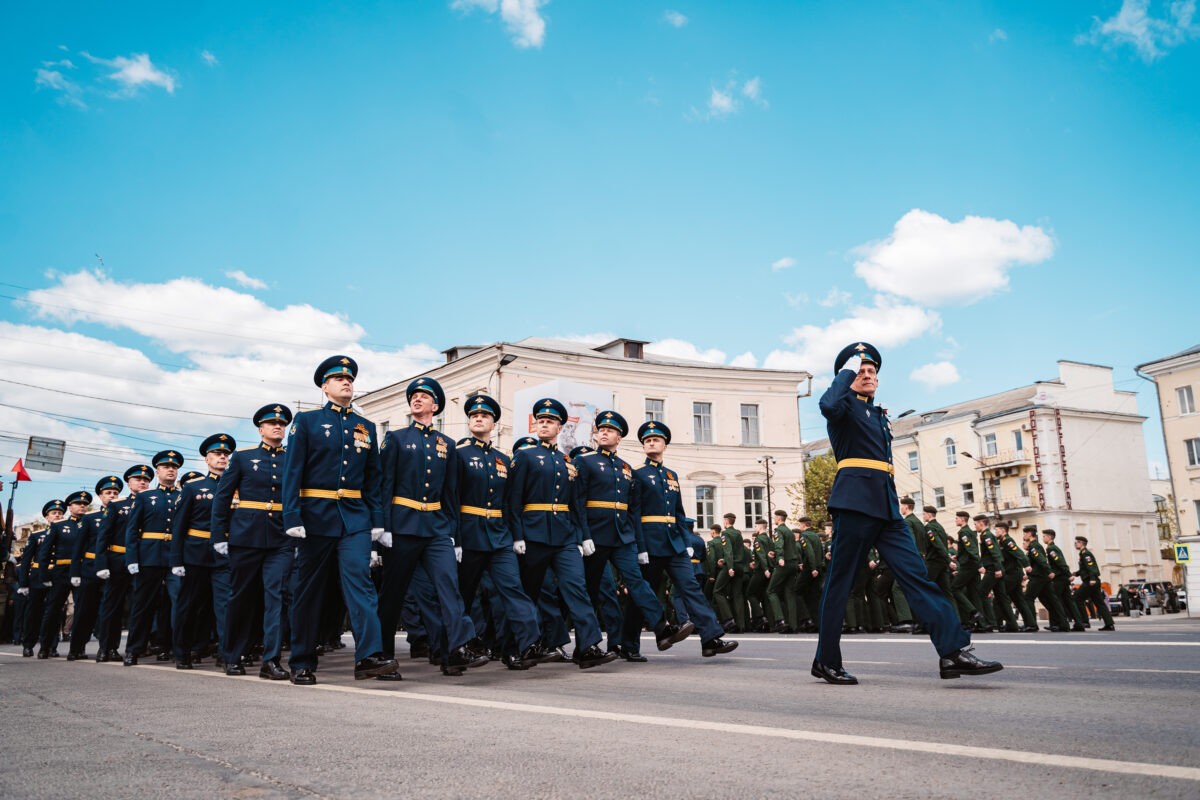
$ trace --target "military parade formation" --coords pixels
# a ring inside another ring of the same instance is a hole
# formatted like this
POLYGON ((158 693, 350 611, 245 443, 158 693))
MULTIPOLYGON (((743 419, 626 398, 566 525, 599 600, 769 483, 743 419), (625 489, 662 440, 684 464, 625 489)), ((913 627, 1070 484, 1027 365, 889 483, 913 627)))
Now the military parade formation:
POLYGON ((354 678, 398 682, 397 631, 406 631, 410 658, 427 659, 452 677, 497 660, 514 672, 557 661, 587 670, 616 661, 645 662, 641 634, 647 629, 660 652, 695 635, 704 658, 729 653, 738 646, 729 633, 818 633, 812 675, 834 685, 858 683, 841 665, 840 636, 866 632, 927 633, 937 650, 941 678, 986 674, 1002 667, 973 655, 971 634, 1039 631, 1035 602, 1047 611, 1050 631, 1084 631, 1095 613, 1107 632, 1114 629, 1087 540, 1076 537, 1079 569, 1073 572, 1052 531, 1025 525, 1020 543, 1005 521, 959 514, 949 535, 932 508, 895 495, 887 414, 872 403, 882 358, 873 346, 858 342, 839 354, 834 383, 820 400, 839 468, 828 503, 830 520, 790 519, 782 509, 743 533, 730 513, 702 537, 685 511, 678 474, 666 465, 672 431, 661 421, 647 421, 635 431, 645 459, 635 467, 616 453, 631 429, 615 409, 597 413, 593 445, 562 453, 556 443, 568 413, 557 398, 540 398, 530 411, 535 435, 517 440, 510 455, 493 441, 501 404, 481 393, 464 403, 470 436, 456 442, 432 427, 447 398, 435 378, 421 376, 407 386, 411 425, 382 434, 351 406, 358 364, 341 354, 322 361, 313 378, 326 397, 323 407, 295 414, 283 404, 267 404, 252 416, 261 441, 242 448, 225 432, 206 437, 198 448, 204 469, 179 478, 186 459, 177 449, 158 452, 149 465, 136 465, 41 509, 49 527, 30 536, 17 563, 18 627, 24 656, 57 657, 69 597, 74 602, 65 660, 82 660, 94 636, 97 662, 120 661, 131 668, 150 656, 188 671, 208 657, 230 677, 259 664, 259 678, 314 685, 321 655, 339 649, 346 621, 354 636, 354 678))

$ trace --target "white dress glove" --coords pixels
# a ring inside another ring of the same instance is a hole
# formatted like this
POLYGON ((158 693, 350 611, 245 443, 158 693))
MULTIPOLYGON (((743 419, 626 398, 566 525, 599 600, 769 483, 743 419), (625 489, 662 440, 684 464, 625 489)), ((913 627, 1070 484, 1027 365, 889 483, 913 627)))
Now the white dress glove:
POLYGON ((850 370, 857 375, 857 374, 861 367, 862 363, 862 358, 858 354, 848 359, 841 369, 846 370, 850 370))
POLYGON ((286 530, 285 529, 285 534, 290 537, 297 538, 306 538, 306 532, 304 526, 297 526, 286 530))
POLYGON ((70 580, 72 587, 78 587, 81 585, 82 581, 80 577, 72 577, 70 580))
POLYGON ((181 566, 171 568, 172 575, 179 577, 184 577, 186 573, 186 568, 181 566))
POLYGON ((463 555, 463 547, 454 547, 455 558, 456 562, 461 563, 463 555))
POLYGON ((46 581, 42 584, 44 588, 52 588, 53 584, 51 581, 46 581))
POLYGON ((111 576, 111 570, 106 569, 96 571, 96 577, 101 580, 108 580, 111 576))
POLYGON ((378 541, 381 546, 385 548, 391 548, 393 545, 393 537, 392 533, 388 531, 384 531, 379 537, 378 541))
POLYGON ((513 548, 514 552, 518 555, 526 555, 526 542, 523 540, 518 540, 513 542, 513 548))
POLYGON ((584 540, 581 545, 581 553, 585 556, 590 556, 594 554, 596 550, 593 540, 589 538, 584 540))
POLYGON ((136 563, 131 563, 127 565, 127 571, 132 575, 138 574, 139 569, 139 565, 136 563))
POLYGON ((19 587, 17 591, 19 595, 26 596, 29 594, 29 587, 19 587))
POLYGON ((695 557, 694 556, 694 550, 691 546, 686 548, 686 553, 689 558, 695 557))
POLYGON ((637 560, 640 565, 649 565, 649 557, 647 552, 639 552, 637 556, 637 560))
POLYGON ((373 542, 378 542, 385 531, 386 530, 382 528, 371 528, 370 533, 372 543, 373 542))
POLYGON ((213 548, 219 555, 224 556, 228 556, 229 548, 228 542, 218 542, 213 544, 213 548))
POLYGON ((381 564, 382 560, 381 555, 377 551, 373 550, 370 553, 369 567, 373 568, 381 564))

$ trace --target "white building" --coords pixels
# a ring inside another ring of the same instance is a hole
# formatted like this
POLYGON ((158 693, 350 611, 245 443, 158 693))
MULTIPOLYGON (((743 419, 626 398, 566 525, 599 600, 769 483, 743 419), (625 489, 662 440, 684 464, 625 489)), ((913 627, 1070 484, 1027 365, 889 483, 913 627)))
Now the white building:
MULTIPOLYGON (((809 394, 811 375, 806 372, 734 367, 646 354, 643 341, 620 339, 598 347, 571 341, 531 338, 516 342, 445 349, 446 363, 424 373, 438 380, 447 395, 447 408, 440 412, 435 426, 456 440, 469 435, 462 402, 473 393, 485 392, 501 403, 502 417, 493 442, 509 451, 515 438, 528 434, 532 404, 541 397, 554 397, 567 405, 571 420, 560 437, 559 446, 567 450, 579 444, 591 444, 595 412, 611 407, 625 417, 631 430, 619 449, 620 455, 636 467, 645 460, 635 430, 649 419, 664 421, 673 432, 665 463, 680 474, 687 512, 697 519, 697 527, 707 526, 727 512, 737 513, 744 528, 752 527, 754 518, 769 516, 764 459, 770 459, 772 499, 776 507, 789 507, 783 487, 802 478, 798 398, 809 394)), ((415 375, 356 398, 356 405, 384 431, 411 423, 404 391, 415 375)))

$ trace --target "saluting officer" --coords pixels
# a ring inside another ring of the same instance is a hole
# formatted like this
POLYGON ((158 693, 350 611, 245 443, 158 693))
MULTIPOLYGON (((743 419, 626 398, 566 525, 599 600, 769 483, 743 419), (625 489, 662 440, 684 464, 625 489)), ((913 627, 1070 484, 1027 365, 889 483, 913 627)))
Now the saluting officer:
POLYGON ((199 620, 207 618, 204 611, 210 604, 216 621, 219 652, 225 652, 228 599, 230 590, 228 557, 213 549, 211 526, 213 500, 219 479, 227 467, 230 455, 237 446, 234 437, 224 433, 217 433, 206 438, 199 446, 199 453, 205 459, 208 475, 183 483, 173 525, 170 553, 172 573, 182 579, 174 618, 173 645, 177 669, 193 669, 192 653, 199 642, 193 641, 200 635, 207 644, 208 630, 197 631, 199 620))
POLYGON ((601 631, 586 587, 580 521, 581 506, 576 493, 576 469, 557 448, 557 437, 568 417, 565 405, 552 398, 543 398, 535 403, 532 411, 539 445, 515 451, 506 488, 504 512, 514 540, 514 552, 524 557, 522 565, 522 581, 527 596, 534 597, 541 591, 548 569, 553 569, 560 593, 574 622, 576 641, 572 659, 583 670, 614 661, 618 654, 600 651, 601 631))
POLYGON ((119 649, 126 600, 133 576, 127 571, 125 538, 130 510, 137 494, 147 489, 154 474, 149 465, 136 465, 126 470, 123 476, 130 495, 113 501, 107 509, 105 523, 100 530, 96 547, 96 577, 104 582, 97 628, 99 647, 96 658, 97 663, 122 659, 119 649))
POLYGON ((72 585, 76 586, 74 618, 71 631, 67 660, 71 661, 86 658, 86 645, 95 629, 99 641, 100 635, 97 627, 103 583, 97 576, 97 559, 102 533, 110 520, 108 506, 118 497, 124 483, 115 474, 99 479, 94 488, 101 506, 99 510, 85 514, 81 521, 82 534, 78 537, 72 557, 71 578, 72 585))
MULTIPOLYGON (((383 497, 389 502, 386 531, 380 542, 383 547, 383 580, 378 603, 385 658, 394 658, 397 625, 417 564, 423 567, 434 588, 442 631, 446 639, 442 669, 445 675, 461 675, 465 668, 486 665, 488 658, 464 646, 475 637, 474 625, 466 613, 459 589, 457 562, 463 552, 456 539, 459 511, 456 442, 432 427, 434 415, 445 407, 445 395, 438 381, 426 375, 413 380, 405 391, 413 422, 408 427, 388 432, 380 446, 383 475, 383 497)), ((390 673, 384 680, 399 680, 399 673, 390 673)))
POLYGON ((819 642, 811 673, 831 684, 857 684, 857 679, 844 670, 840 646, 841 624, 856 571, 866 560, 872 546, 886 560, 919 619, 926 625, 939 656, 939 671, 942 679, 1001 670, 1000 663, 981 661, 971 653, 970 636, 961 628, 954 610, 935 584, 927 579, 925 565, 898 508, 899 504, 893 474, 890 427, 885 410, 873 404, 881 358, 877 349, 865 342, 846 347, 835 360, 836 377, 819 402, 838 467, 828 504, 835 521, 832 555, 822 600, 819 642))
POLYGON ((285 450, 282 444, 287 426, 292 420, 291 410, 280 404, 270 404, 259 409, 252 417, 262 439, 258 445, 237 450, 230 456, 228 465, 218 481, 212 502, 211 528, 213 548, 219 555, 228 557, 230 590, 222 655, 227 675, 246 675, 241 656, 247 653, 255 627, 253 617, 261 603, 262 614, 263 657, 258 677, 270 680, 288 679, 288 673, 280 664, 284 588, 291 573, 294 548, 291 540, 283 533, 282 484, 285 450))
POLYGON ((76 543, 82 536, 81 518, 92 501, 92 495, 84 490, 69 495, 66 499, 68 511, 66 516, 51 524, 46 536, 41 540, 38 551, 39 572, 38 579, 47 590, 43 615, 41 620, 40 649, 37 657, 41 659, 47 658, 56 645, 61 632, 67 599, 71 595, 73 584, 70 567, 76 543))
MULTIPOLYGON (((726 641, 721 638, 724 630, 705 596, 698 577, 695 543, 699 543, 703 556, 704 542, 688 527, 677 473, 663 465, 663 455, 671 437, 671 430, 662 421, 647 421, 639 427, 637 434, 646 457, 644 463, 634 471, 634 479, 640 498, 638 521, 647 559, 642 571, 653 592, 658 593, 666 576, 670 577, 675 599, 683 605, 689 621, 685 627, 699 632, 703 657, 709 657, 730 652, 738 647, 737 641, 726 641)), ((638 606, 629 606, 627 622, 641 629, 642 615, 638 606)))
MULTIPOLYGON (((42 574, 39 552, 42 544, 49 532, 49 528, 30 533, 25 544, 17 570, 18 584, 18 593, 26 597, 26 615, 23 633, 23 657, 33 657, 33 646, 39 639, 46 606, 47 590, 42 574)), ((42 514, 44 518, 51 526, 63 519, 68 506, 61 500, 52 500, 43 505, 42 514)), ((49 654, 57 655, 53 648, 49 654)))
MULTIPOLYGON (((158 482, 156 487, 138 494, 130 510, 125 534, 126 568, 133 577, 133 597, 124 666, 132 666, 138 664, 138 658, 145 650, 162 588, 170 571, 170 544, 179 490, 175 480, 184 458, 176 451, 168 450, 157 453, 152 460, 158 482)), ((168 643, 159 655, 159 660, 171 660, 168 643)))
POLYGON ((619 643, 623 652, 638 654, 643 620, 652 621, 658 650, 665 650, 694 633, 695 627, 690 621, 678 627, 667 620, 662 605, 642 574, 640 566, 650 564, 649 555, 637 521, 641 518, 640 487, 634 480, 632 467, 616 453, 620 441, 628 432, 628 426, 622 415, 612 409, 597 413, 595 437, 599 448, 574 462, 577 471, 576 488, 578 500, 584 507, 581 516, 585 575, 589 592, 594 604, 599 602, 603 575, 611 563, 629 591, 619 643))
POLYGON ((292 648, 289 663, 293 685, 314 685, 322 606, 331 574, 337 570, 356 643, 355 679, 364 679, 398 671, 396 660, 383 658, 376 594, 370 575, 371 543, 384 534, 384 515, 380 500, 381 472, 375 424, 350 408, 358 364, 346 355, 328 357, 314 372, 314 381, 328 399, 322 408, 298 413, 292 425, 285 460, 283 492, 285 534, 298 540, 291 618, 292 648))

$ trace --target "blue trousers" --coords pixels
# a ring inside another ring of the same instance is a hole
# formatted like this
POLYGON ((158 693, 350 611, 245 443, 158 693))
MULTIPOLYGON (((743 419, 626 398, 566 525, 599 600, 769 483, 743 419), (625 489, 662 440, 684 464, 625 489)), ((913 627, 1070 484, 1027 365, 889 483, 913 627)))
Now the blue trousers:
POLYGON ((75 590, 75 607, 71 633, 69 651, 73 653, 83 654, 96 626, 99 610, 102 585, 102 581, 92 577, 83 576, 81 586, 75 590))
MULTIPOLYGON (((601 603, 601 589, 602 579, 610 563, 617 571, 629 592, 629 601, 626 605, 625 620, 618 629, 609 631, 609 644, 612 645, 614 636, 618 637, 621 645, 637 652, 640 642, 641 620, 649 620, 656 628, 664 619, 664 611, 656 595, 644 578, 637 560, 637 549, 634 543, 613 547, 597 547, 595 553, 584 560, 589 592, 594 602, 601 603), (630 613, 636 608, 639 612, 635 622, 630 613)), ((608 593, 615 598, 615 592, 608 593)))
POLYGON ((123 558, 110 567, 110 577, 103 581, 99 618, 97 624, 97 633, 100 649, 105 652, 118 649, 120 644, 126 600, 132 581, 132 576, 127 572, 123 558))
POLYGON ((548 570, 552 570, 556 577, 560 594, 567 607, 575 628, 575 648, 581 651, 601 642, 601 631, 587 590, 583 559, 577 546, 573 543, 563 546, 553 546, 527 540, 527 550, 521 566, 522 582, 526 595, 531 597, 540 591, 548 570))
MULTIPOLYGON (((413 639, 424 637, 429 647, 431 656, 435 661, 445 662, 449 651, 446 629, 442 618, 441 607, 434 584, 424 567, 418 563, 412 574, 401 613, 401 620, 416 618, 417 622, 415 629, 409 631, 413 638, 409 638, 410 645, 413 639)), ((387 651, 387 637, 384 635, 385 655, 387 651)))
POLYGON ((288 544, 273 548, 255 548, 229 545, 229 571, 230 593, 222 651, 226 664, 235 664, 250 647, 255 628, 252 615, 261 599, 262 605, 263 661, 271 661, 280 658, 284 609, 283 592, 292 569, 293 557, 293 545, 288 544))
POLYGON ((338 537, 315 536, 299 539, 292 583, 292 604, 291 608, 292 648, 288 666, 293 670, 317 668, 316 646, 320 644, 321 614, 331 571, 336 570, 356 643, 356 661, 381 653, 382 647, 375 589, 370 577, 370 535, 367 530, 338 537))
POLYGON ((206 608, 211 604, 218 636, 218 652, 225 653, 227 649, 227 632, 229 597, 231 592, 228 557, 218 556, 218 566, 210 567, 185 565, 186 572, 180 583, 175 620, 173 627, 173 647, 176 660, 181 660, 197 649, 197 645, 207 645, 208 639, 206 608), (206 623, 202 626, 196 624, 201 621, 206 623))
POLYGON ((449 650, 456 649, 475 637, 474 625, 465 612, 458 584, 458 571, 452 543, 448 536, 441 535, 426 537, 394 534, 392 548, 383 548, 383 578, 378 607, 385 657, 394 659, 395 637, 400 616, 413 574, 418 565, 423 567, 433 585, 438 601, 437 615, 440 619, 449 650))
POLYGON ((535 601, 539 612, 542 643, 547 647, 563 647, 570 642, 570 631, 563 618, 557 579, 552 574, 546 576, 535 601))
POLYGON ((469 607, 473 602, 480 583, 485 573, 491 578, 492 592, 490 597, 495 619, 504 619, 505 632, 500 630, 501 625, 497 624, 497 639, 503 641, 503 633, 510 633, 514 638, 518 653, 540 639, 540 629, 537 609, 523 589, 517 557, 510 547, 500 549, 488 551, 464 550, 462 561, 459 566, 459 586, 463 600, 469 607), (497 606, 502 608, 502 618, 498 612, 497 606))
MULTIPOLYGON (((140 656, 145 653, 152 628, 162 603, 170 603, 169 599, 162 596, 163 585, 170 573, 167 566, 153 567, 139 565, 139 572, 133 576, 133 596, 130 616, 129 633, 126 645, 126 655, 140 656)), ((159 643, 170 645, 170 635, 160 632, 159 643)), ((169 628, 169 618, 164 624, 169 628)), ((160 627, 164 623, 160 618, 160 627)))
POLYGON ((928 579, 926 566, 916 547, 907 525, 902 519, 883 520, 853 511, 833 510, 834 534, 820 611, 820 628, 816 658, 819 663, 835 668, 842 668, 840 637, 849 594, 858 569, 866 560, 870 549, 874 547, 891 569, 918 620, 927 626, 931 640, 939 656, 946 656, 970 645, 970 637, 962 628, 956 612, 939 587, 928 579))
MULTIPOLYGON (((607 637, 609 647, 620 642, 622 626, 622 607, 617 593, 618 589, 610 565, 605 565, 601 575, 598 592, 592 596, 597 610, 598 619, 607 637)), ((585 576, 590 558, 585 557, 585 576)))
MULTIPOLYGON (((48 652, 54 649, 58 644, 65 615, 65 608, 67 600, 74 592, 70 582, 69 575, 52 578, 53 586, 45 590, 45 603, 41 622, 40 641, 40 648, 48 652)), ((66 574, 66 569, 60 570, 66 574)))
MULTIPOLYGON (((682 607, 684 613, 679 615, 681 623, 684 619, 692 621, 700 636, 702 643, 720 637, 724 631, 703 592, 690 559, 684 554, 672 556, 650 556, 650 564, 642 566, 642 574, 656 595, 661 588, 665 576, 669 575, 672 583, 672 596, 677 608, 682 607)), ((642 619, 639 613, 636 619, 636 630, 640 632, 642 619)))

